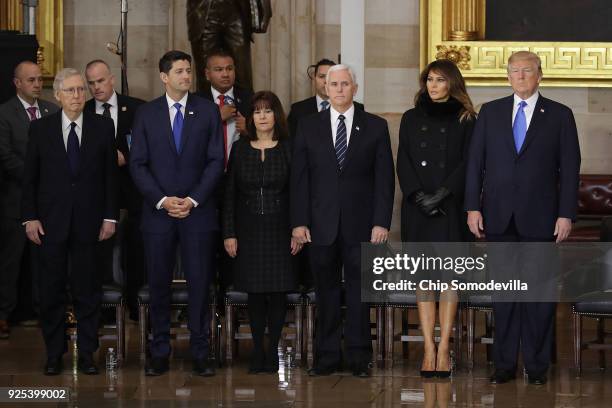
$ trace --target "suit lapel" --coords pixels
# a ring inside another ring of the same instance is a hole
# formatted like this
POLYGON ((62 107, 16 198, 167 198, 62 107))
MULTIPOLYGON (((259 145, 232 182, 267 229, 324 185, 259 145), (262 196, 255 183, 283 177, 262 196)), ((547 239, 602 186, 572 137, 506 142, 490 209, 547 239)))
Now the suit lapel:
POLYGON ((510 95, 504 102, 502 108, 502 112, 501 117, 503 117, 503 137, 505 141, 507 146, 515 157, 518 155, 516 149, 514 141, 513 126, 513 118, 514 100, 514 96, 510 95))
POLYGON ((351 157, 356 153, 352 153, 358 149, 361 142, 362 134, 365 129, 365 119, 362 111, 359 110, 355 107, 349 142, 348 144, 346 157, 344 165, 345 170, 349 164, 351 157))
POLYGON ((310 98, 312 99, 308 105, 309 108, 307 113, 315 113, 319 112, 317 102, 316 96, 310 98))
POLYGON ((128 107, 123 98, 122 95, 117 94, 117 110, 118 108, 117 115, 118 119, 117 130, 117 138, 121 135, 125 135, 129 130, 130 120, 130 116, 132 113, 128 111, 128 107))
POLYGON ((190 130, 192 126, 192 123, 195 119, 196 115, 196 111, 194 108, 194 100, 193 95, 189 94, 185 108, 183 127, 181 137, 181 152, 183 152, 190 134, 190 130))
POLYGON ((24 123, 29 124, 30 120, 29 116, 24 107, 19 99, 15 96, 14 99, 14 107, 18 118, 24 122, 24 123))
POLYGON ((158 99, 158 105, 159 115, 157 119, 158 121, 158 128, 165 134, 165 138, 170 148, 174 153, 174 154, 178 155, 174 142, 173 137, 172 129, 170 121, 169 110, 167 102, 165 95, 158 99))
POLYGON ((66 147, 64 143, 63 137, 62 116, 62 110, 59 110, 55 115, 53 129, 55 129, 51 134, 50 145, 51 149, 58 151, 63 159, 64 157, 63 164, 64 169, 67 174, 71 174, 66 147))
POLYGON ((539 94, 532 116, 525 138, 524 142, 519 152, 519 155, 523 154, 524 152, 536 137, 538 133, 538 129, 542 122, 544 121, 546 112, 545 105, 543 100, 544 98, 539 94))
POLYGON ((49 108, 48 104, 39 100, 39 102, 38 100, 41 117, 43 117, 47 116, 51 114, 51 110, 49 108))
POLYGON ((82 124, 80 145, 79 154, 79 168, 76 175, 80 175, 83 168, 83 164, 87 162, 87 157, 90 150, 93 136, 89 133, 95 131, 91 126, 88 113, 83 111, 83 117, 82 124))
POLYGON ((327 110, 319 114, 320 122, 320 131, 319 133, 323 139, 321 145, 323 148, 326 156, 331 157, 337 168, 337 159, 335 153, 335 148, 333 142, 333 137, 331 125, 330 112, 331 111, 327 110))

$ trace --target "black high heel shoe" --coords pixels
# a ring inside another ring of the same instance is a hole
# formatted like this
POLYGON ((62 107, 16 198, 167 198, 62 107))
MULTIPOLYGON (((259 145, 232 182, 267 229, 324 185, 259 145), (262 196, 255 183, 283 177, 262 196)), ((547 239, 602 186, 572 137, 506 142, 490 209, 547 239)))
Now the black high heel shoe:
MULTIPOLYGON (((436 377, 436 373, 438 373, 434 370, 420 370, 420 376, 424 378, 432 378, 436 377)), ((434 361, 434 369, 435 367, 436 361, 434 361)), ((437 348, 436 350, 436 356, 437 354, 437 348)))
POLYGON ((446 371, 442 371, 436 370, 435 373, 435 377, 443 379, 450 378, 452 374, 454 364, 453 351, 449 352, 449 364, 450 370, 446 371))

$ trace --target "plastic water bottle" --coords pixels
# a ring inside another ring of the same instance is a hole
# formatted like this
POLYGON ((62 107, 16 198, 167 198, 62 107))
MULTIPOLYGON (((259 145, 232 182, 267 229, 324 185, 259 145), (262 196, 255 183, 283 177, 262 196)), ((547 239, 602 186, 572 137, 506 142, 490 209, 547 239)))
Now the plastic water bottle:
POLYGON ((117 368, 118 363, 117 359, 117 355, 113 347, 109 348, 106 355, 106 370, 109 372, 115 372, 117 368))

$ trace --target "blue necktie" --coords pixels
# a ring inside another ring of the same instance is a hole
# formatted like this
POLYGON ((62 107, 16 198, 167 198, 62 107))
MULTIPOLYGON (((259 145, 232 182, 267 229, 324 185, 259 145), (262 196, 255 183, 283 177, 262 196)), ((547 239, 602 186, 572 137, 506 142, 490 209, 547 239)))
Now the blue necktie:
POLYGON ((67 154, 70 168, 73 178, 77 173, 79 165, 79 152, 80 150, 78 137, 76 133, 75 128, 77 124, 73 122, 70 124, 71 128, 68 135, 67 142, 67 154))
POLYGON ((524 101, 520 101, 518 109, 515 118, 513 126, 513 132, 516 151, 519 152, 524 142, 527 130, 527 123, 524 108, 528 104, 524 101))
POLYGON ((321 107, 320 111, 322 111, 326 110, 329 106, 329 102, 325 100, 323 100, 322 102, 321 100, 320 107, 321 107))
POLYGON ((180 103, 176 103, 172 106, 177 110, 173 123, 173 136, 176 149, 178 153, 180 153, 181 143, 181 138, 183 126, 183 116, 181 110, 182 105, 180 103))
POLYGON ((345 116, 340 114, 338 118, 339 122, 337 128, 335 147, 335 150, 339 168, 342 170, 345 157, 347 149, 347 132, 345 122, 344 124, 345 116))

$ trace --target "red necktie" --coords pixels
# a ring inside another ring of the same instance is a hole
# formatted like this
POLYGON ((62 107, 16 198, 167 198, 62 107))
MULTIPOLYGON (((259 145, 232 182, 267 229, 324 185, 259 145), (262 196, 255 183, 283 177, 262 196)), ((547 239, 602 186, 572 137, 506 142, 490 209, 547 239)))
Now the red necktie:
MULTIPOLYGON (((227 169, 228 153, 228 148, 227 127, 227 123, 228 122, 224 121, 222 123, 223 127, 224 141, 224 163, 225 167, 223 168, 227 169)), ((225 104, 225 95, 222 94, 218 96, 219 102, 219 108, 221 109, 225 104)))
POLYGON ((37 113, 37 107, 33 106, 31 106, 26 109, 29 115, 30 119, 30 121, 36 120, 37 118, 36 111, 37 113))

